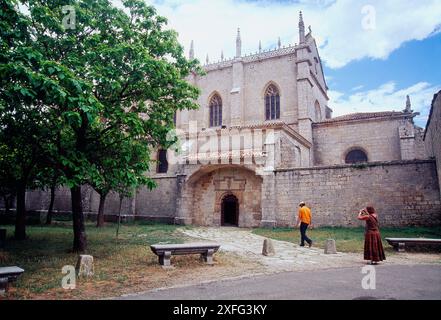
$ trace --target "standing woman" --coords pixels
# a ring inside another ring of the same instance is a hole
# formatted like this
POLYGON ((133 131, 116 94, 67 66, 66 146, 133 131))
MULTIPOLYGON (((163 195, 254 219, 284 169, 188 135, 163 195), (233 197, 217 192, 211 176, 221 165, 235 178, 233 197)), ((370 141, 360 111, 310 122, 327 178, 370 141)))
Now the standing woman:
POLYGON ((376 264, 380 261, 386 260, 380 234, 379 228, 378 217, 374 208, 372 207, 368 207, 360 211, 358 217, 359 220, 364 220, 366 223, 365 239, 364 250, 364 260, 370 260, 370 264, 376 264))

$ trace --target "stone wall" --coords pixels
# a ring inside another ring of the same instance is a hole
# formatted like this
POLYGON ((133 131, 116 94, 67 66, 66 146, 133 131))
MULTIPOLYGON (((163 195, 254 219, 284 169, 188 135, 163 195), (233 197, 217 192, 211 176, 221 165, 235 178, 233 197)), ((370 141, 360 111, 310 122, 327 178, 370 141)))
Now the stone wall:
MULTIPOLYGON (((41 212, 45 213, 48 210, 50 201, 50 192, 38 190, 31 190, 26 193, 26 209, 30 212, 41 212)), ((100 196, 90 186, 82 186, 82 194, 83 212, 89 216, 95 216, 98 211, 100 196)), ((70 189, 63 187, 59 187, 55 193, 54 209, 55 214, 70 214, 72 205, 70 189)), ((111 193, 106 197, 105 208, 105 213, 110 216, 117 216, 119 212, 119 194, 111 193)), ((123 199, 122 207, 121 211, 123 215, 134 215, 134 208, 133 199, 123 199)), ((0 208, 3 206, 0 202, 0 208)))
POLYGON ((149 217, 153 220, 160 220, 173 221, 176 213, 177 183, 175 175, 167 177, 155 179, 158 187, 150 191, 147 188, 143 188, 138 191, 136 195, 135 212, 137 217, 141 216, 146 218, 149 217))
POLYGON ((280 120, 290 123, 296 123, 298 116, 296 83, 295 52, 291 54, 253 61, 238 59, 225 66, 213 69, 208 68, 206 74, 202 76, 193 76, 189 81, 194 85, 200 88, 201 92, 197 102, 201 108, 195 110, 178 112, 177 121, 177 127, 188 130, 188 121, 197 121, 199 129, 209 127, 209 103, 212 96, 216 93, 222 98, 222 123, 227 126, 252 124, 265 121, 265 104, 264 100, 265 90, 270 83, 274 83, 280 91, 280 120))
POLYGON ((243 95, 245 108, 243 118, 244 124, 248 124, 265 121, 265 90, 269 83, 273 83, 280 89, 280 120, 289 123, 297 122, 298 116, 296 83, 295 82, 296 76, 295 59, 295 55, 290 55, 261 61, 257 61, 245 64, 244 71, 244 80, 243 95))
POLYGON ((432 104, 430 115, 425 134, 424 139, 425 144, 427 152, 430 156, 436 159, 437 169, 437 173, 439 184, 441 190, 441 91, 434 96, 432 104))
POLYGON ((375 121, 364 121, 327 123, 315 124, 313 128, 314 161, 315 165, 325 165, 344 164, 346 155, 352 148, 360 148, 366 152, 368 157, 369 162, 380 161, 384 161, 401 160, 400 141, 398 133, 398 129, 400 124, 399 120, 380 120, 376 119, 375 121))
MULTIPOLYGON (((133 219, 147 220, 167 222, 173 222, 176 212, 177 185, 175 176, 169 176, 154 179, 157 183, 158 187, 150 192, 147 188, 141 188, 133 198, 124 198, 122 204, 120 213, 124 216, 128 216, 133 219)), ((27 210, 30 212, 40 212, 44 213, 48 210, 50 198, 49 192, 36 190, 27 192, 26 199, 27 210)), ((84 185, 82 189, 83 201, 83 211, 88 218, 94 219, 98 211, 100 196, 90 187, 84 185)), ((56 189, 54 208, 55 215, 62 214, 71 213, 71 202, 70 189, 63 187, 56 189)), ((108 220, 114 220, 118 215, 120 202, 119 195, 115 193, 110 193, 106 199, 104 211, 108 220)), ((0 203, 0 209, 4 204, 0 203)))
MULTIPOLYGON (((315 122, 319 121, 315 115, 315 102, 320 105, 320 114, 319 118, 324 119, 326 115, 326 109, 328 98, 326 94, 327 89, 317 47, 314 39, 310 33, 305 44, 293 47, 280 48, 267 52, 262 52, 216 63, 204 65, 205 75, 201 76, 193 74, 186 79, 200 89, 201 93, 197 101, 200 107, 198 110, 182 111, 177 112, 177 128, 187 130, 189 121, 197 121, 198 130, 209 127, 209 103, 212 96, 216 93, 222 98, 222 124, 226 126, 247 125, 265 122, 265 91, 269 84, 273 84, 279 89, 280 97, 280 120, 297 128, 299 118, 309 119, 315 122), (304 88, 298 88, 299 81, 307 81, 309 85, 304 88), (300 109, 304 109, 302 116, 300 109)), ((300 127, 300 132, 309 140, 309 135, 304 133, 300 127)))
MULTIPOLYGON (((312 208, 314 225, 349 226, 363 225, 356 218, 359 209, 372 204, 379 212, 381 224, 391 226, 424 225, 439 225, 441 221, 440 189, 438 184, 436 163, 432 160, 379 162, 362 165, 345 165, 322 167, 280 169, 259 177, 252 171, 241 167, 216 169, 202 174, 195 180, 184 182, 180 187, 177 178, 173 176, 157 178, 158 188, 152 191, 144 189, 139 191, 134 199, 125 199, 122 208, 122 214, 133 218, 166 222, 173 222, 178 215, 177 201, 179 192, 178 188, 183 188, 188 197, 183 198, 182 206, 188 207, 189 223, 208 226, 220 226, 221 217, 221 201, 226 194, 234 194, 239 201, 239 227, 274 226, 293 226, 299 202, 304 201, 312 208)), ((30 211, 47 211, 49 194, 37 191, 27 193, 27 204, 30 211)), ((94 217, 98 209, 99 196, 90 188, 86 186, 83 190, 83 203, 85 215, 94 217)), ((70 212, 71 208, 69 189, 61 188, 57 192, 55 210, 61 213, 70 212)), ((105 210, 108 220, 113 220, 118 213, 119 199, 116 194, 110 194, 107 200, 105 210)))
POLYGON ((402 161, 374 163, 364 166, 353 166, 347 165, 298 169, 283 169, 276 171, 274 192, 275 198, 276 224, 280 226, 293 226, 299 202, 304 201, 311 207, 314 225, 349 226, 356 226, 362 224, 356 219, 359 209, 368 205, 372 205, 378 210, 381 224, 391 226, 420 225, 438 225, 441 221, 441 209, 439 188, 435 172, 436 168, 434 161, 402 161))

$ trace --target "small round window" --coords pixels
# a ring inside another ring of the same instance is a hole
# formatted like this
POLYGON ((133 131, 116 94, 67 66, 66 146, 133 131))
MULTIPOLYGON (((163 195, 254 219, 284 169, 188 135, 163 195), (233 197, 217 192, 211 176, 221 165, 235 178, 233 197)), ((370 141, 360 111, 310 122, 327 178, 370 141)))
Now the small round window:
POLYGON ((365 152, 359 149, 356 149, 351 151, 346 155, 345 162, 346 163, 348 164, 355 163, 367 162, 368 160, 367 156, 365 152))

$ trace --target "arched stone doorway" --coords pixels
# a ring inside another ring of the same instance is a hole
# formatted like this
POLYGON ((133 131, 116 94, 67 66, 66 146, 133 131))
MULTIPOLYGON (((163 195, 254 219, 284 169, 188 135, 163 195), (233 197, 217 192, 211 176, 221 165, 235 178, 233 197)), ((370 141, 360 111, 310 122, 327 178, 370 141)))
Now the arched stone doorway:
POLYGON ((222 200, 221 209, 221 225, 224 226, 238 226, 239 218, 239 202, 237 198, 237 197, 232 194, 227 194, 229 195, 224 196, 222 200))
POLYGON ((237 221, 227 219, 228 225, 235 225, 242 228, 248 228, 259 227, 262 219, 261 193, 262 187, 262 177, 258 176, 253 170, 244 166, 234 165, 218 165, 202 167, 196 171, 181 185, 182 191, 180 196, 178 205, 181 217, 188 219, 184 223, 200 226, 219 226, 223 225, 222 214, 225 209, 225 203, 228 209, 233 207, 232 201, 223 201, 227 195, 233 195, 236 197, 237 213, 235 217, 237 221))

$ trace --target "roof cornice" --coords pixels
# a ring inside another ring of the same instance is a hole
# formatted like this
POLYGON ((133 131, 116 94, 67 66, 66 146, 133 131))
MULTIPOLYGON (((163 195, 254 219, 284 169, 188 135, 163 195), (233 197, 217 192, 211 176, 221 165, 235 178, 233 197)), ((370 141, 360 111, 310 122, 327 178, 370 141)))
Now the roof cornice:
POLYGON ((231 67, 235 62, 241 62, 245 64, 269 59, 277 57, 281 57, 294 54, 299 50, 306 49, 311 52, 309 44, 300 44, 302 45, 297 45, 279 48, 272 50, 264 51, 257 53, 247 55, 213 63, 209 64, 203 66, 203 69, 207 72, 218 70, 231 67))
POLYGON ((418 114, 414 113, 410 114, 411 113, 400 113, 402 114, 389 115, 366 118, 358 119, 329 119, 325 121, 321 122, 313 123, 313 127, 320 127, 336 125, 342 124, 353 123, 371 122, 374 121, 383 121, 394 120, 412 117, 412 118, 416 116, 418 114))

